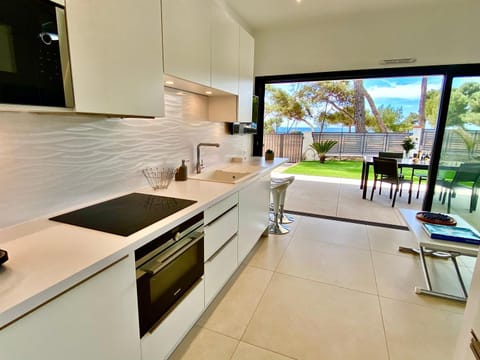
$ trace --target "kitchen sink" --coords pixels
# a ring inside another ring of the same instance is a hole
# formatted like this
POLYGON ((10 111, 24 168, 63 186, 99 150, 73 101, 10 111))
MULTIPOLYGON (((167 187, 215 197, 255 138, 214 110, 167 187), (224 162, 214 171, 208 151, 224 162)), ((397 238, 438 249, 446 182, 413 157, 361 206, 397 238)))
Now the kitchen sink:
POLYGON ((240 182, 249 178, 257 174, 262 168, 261 166, 251 165, 230 165, 226 167, 219 169, 207 171, 199 174, 195 174, 189 177, 191 179, 206 181, 234 184, 240 182))

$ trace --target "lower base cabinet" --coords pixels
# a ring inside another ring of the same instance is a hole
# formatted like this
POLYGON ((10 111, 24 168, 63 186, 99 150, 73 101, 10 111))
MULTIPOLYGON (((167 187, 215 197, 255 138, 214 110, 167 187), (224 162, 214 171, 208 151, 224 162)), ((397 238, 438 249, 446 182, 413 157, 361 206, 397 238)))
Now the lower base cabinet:
POLYGON ((169 356, 198 319, 204 310, 204 281, 200 280, 195 286, 167 316, 163 320, 159 326, 151 332, 146 334, 141 340, 141 344, 142 360, 161 360, 165 359, 169 356))
POLYGON ((0 330, 0 360, 84 360, 88 359, 115 360, 141 360, 138 323, 136 289, 135 284, 134 259, 133 254, 108 267, 84 282, 76 286, 22 318, 0 330))
POLYGON ((216 252, 210 259, 205 262, 205 305, 208 306, 225 284, 237 268, 237 236, 235 235, 216 252))
POLYGON ((270 182, 270 174, 268 174, 239 191, 239 211, 238 234, 238 265, 242 262, 255 245, 261 236, 268 227, 269 223, 270 182))

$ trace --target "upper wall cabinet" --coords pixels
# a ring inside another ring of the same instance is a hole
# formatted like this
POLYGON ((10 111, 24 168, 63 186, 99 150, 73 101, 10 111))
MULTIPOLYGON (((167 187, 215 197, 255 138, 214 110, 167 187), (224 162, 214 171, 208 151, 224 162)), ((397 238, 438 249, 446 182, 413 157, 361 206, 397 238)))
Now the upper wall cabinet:
POLYGON ((212 16, 212 41, 211 48, 212 52, 211 73, 211 87, 219 89, 234 94, 238 94, 238 75, 239 53, 239 26, 220 5, 214 2, 212 16))
POLYGON ((213 0, 162 0, 163 41, 164 45, 164 70, 165 74, 181 79, 236 95, 238 91, 238 82, 239 26, 229 15, 224 8, 219 5, 213 0))
POLYGON ((252 105, 253 87, 254 65, 254 38, 246 31, 240 27, 239 32, 239 73, 238 96, 238 122, 252 122, 252 105))
POLYGON ((162 33, 160 0, 104 0, 100 1, 90 0, 68 0, 65 7, 69 40, 75 112, 133 116, 155 117, 164 116, 162 50, 162 33))
POLYGON ((188 0, 162 0, 163 41, 164 53, 164 69, 165 73, 176 77, 194 82, 205 86, 210 87, 210 66, 211 62, 210 39, 211 5, 210 1, 188 0))

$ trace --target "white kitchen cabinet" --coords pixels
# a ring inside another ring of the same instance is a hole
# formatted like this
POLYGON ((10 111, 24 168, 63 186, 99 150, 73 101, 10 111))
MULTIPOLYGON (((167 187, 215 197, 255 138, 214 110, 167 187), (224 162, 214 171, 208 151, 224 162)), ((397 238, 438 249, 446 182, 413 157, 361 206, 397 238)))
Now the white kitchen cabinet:
POLYGON ((214 2, 212 14, 212 40, 211 79, 211 87, 219 89, 234 94, 238 94, 239 36, 239 24, 218 4, 214 2))
POLYGON ((209 259, 214 253, 234 235, 238 232, 238 218, 239 214, 238 210, 238 206, 236 206, 212 222, 204 226, 205 237, 204 246, 204 254, 205 259, 209 259))
POLYGON ((149 117, 164 116, 161 7, 159 0, 104 0, 100 1, 90 0, 68 0, 65 5, 69 43, 73 89, 76 112, 149 117))
POLYGON ((0 331, 1 360, 80 360, 91 359, 114 360, 140 360, 140 348, 136 290, 135 267, 134 258, 132 254, 83 282, 6 327, 0 331))
POLYGON ((269 222, 269 209, 270 187, 270 174, 268 174, 239 191, 239 221, 238 244, 238 263, 240 264, 254 246, 262 234, 268 226, 269 222))
POLYGON ((210 75, 211 53, 211 1, 187 0, 162 0, 162 8, 164 59, 164 72, 175 77, 194 82, 209 87, 211 82, 210 75))
POLYGON ((237 236, 235 235, 213 254, 205 263, 205 306, 208 306, 235 271, 237 267, 237 236))
POLYGON ((184 297, 168 314, 162 321, 158 327, 145 335, 141 340, 142 360, 162 360, 166 359, 180 342, 204 311, 204 284, 202 279, 184 297))
POLYGON ((204 211, 205 228, 204 250, 205 260, 205 303, 207 307, 237 268, 237 238, 239 213, 238 208, 238 193, 234 193, 204 211))
POLYGON ((254 39, 247 31, 240 27, 239 32, 239 76, 238 99, 238 122, 252 122, 252 104, 253 88, 254 66, 254 39))

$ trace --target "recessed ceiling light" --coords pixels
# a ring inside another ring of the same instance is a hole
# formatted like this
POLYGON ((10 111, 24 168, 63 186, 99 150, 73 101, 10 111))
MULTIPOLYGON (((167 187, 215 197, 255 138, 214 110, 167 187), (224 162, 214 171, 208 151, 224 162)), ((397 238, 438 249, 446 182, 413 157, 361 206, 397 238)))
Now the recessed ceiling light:
POLYGON ((172 85, 175 83, 172 81, 168 80, 164 82, 166 83, 164 84, 168 85, 172 85))
POLYGON ((212 94, 212 91, 205 91, 205 94, 210 95, 212 94))
POLYGON ((176 95, 182 96, 186 94, 185 93, 180 91, 181 92, 177 92, 176 95))
POLYGON ((296 0, 297 3, 301 3, 303 1, 301 0, 296 0))

